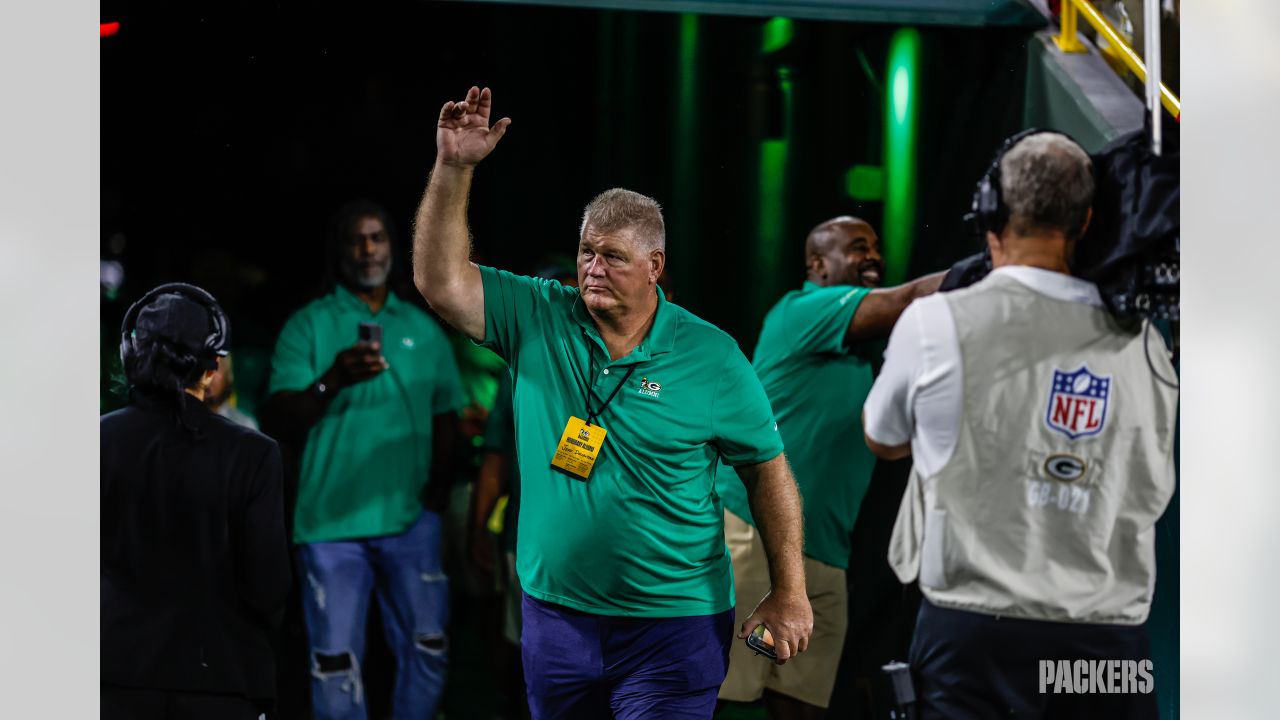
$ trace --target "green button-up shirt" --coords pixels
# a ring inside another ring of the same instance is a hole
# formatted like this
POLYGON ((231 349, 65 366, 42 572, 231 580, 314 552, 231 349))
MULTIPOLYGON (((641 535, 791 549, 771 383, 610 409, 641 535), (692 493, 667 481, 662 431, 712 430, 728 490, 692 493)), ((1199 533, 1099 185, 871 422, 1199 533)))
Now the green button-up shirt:
POLYGON ((733 606, 731 566, 724 542, 722 506, 713 486, 716 466, 721 460, 733 466, 761 463, 780 455, 782 446, 765 392, 731 336, 666 300, 659 290, 655 322, 639 347, 613 362, 576 288, 482 267, 486 344, 508 360, 513 378, 513 406, 521 487, 517 568, 523 590, 537 599, 592 613, 615 616, 666 617, 716 614, 733 606), (569 417, 587 418, 587 394, 596 409, 617 389, 617 394, 595 421, 609 432, 590 475, 585 481, 554 470, 551 461, 569 417))
POLYGON ((376 322, 383 326, 383 354, 391 367, 373 378, 339 390, 318 422, 309 431, 302 457, 293 538, 298 544, 394 534, 406 530, 422 512, 421 495, 432 463, 433 416, 457 410, 464 403, 457 368, 446 335, 427 313, 389 293, 384 307, 375 315, 365 303, 341 285, 332 293, 310 303, 291 316, 281 332, 274 353, 268 392, 307 390, 330 366, 338 353, 356 343, 359 322, 376 322))
MULTIPOLYGON (((803 502, 805 525, 805 554, 828 565, 846 569, 851 548, 850 536, 876 462, 863 440, 861 409, 874 381, 869 355, 883 347, 882 342, 864 343, 851 349, 844 344, 847 330, 857 307, 870 289, 845 285, 824 287, 807 281, 801 290, 789 292, 767 313, 754 354, 753 365, 777 414, 779 429, 803 502)), ((716 482, 728 510, 753 523, 743 486, 732 469, 723 468, 716 482)))

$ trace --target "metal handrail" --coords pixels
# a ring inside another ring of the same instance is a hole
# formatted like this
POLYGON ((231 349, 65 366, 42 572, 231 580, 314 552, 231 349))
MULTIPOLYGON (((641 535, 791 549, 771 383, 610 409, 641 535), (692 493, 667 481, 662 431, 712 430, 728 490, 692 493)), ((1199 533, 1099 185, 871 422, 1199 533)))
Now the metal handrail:
MULTIPOLYGON (((1061 0, 1060 34, 1054 40, 1061 51, 1072 53, 1087 53, 1088 49, 1080 40, 1078 34, 1078 15, 1082 15, 1090 25, 1114 47, 1118 49, 1118 56, 1127 68, 1133 72, 1144 83, 1147 77, 1146 66, 1143 61, 1109 21, 1089 0, 1061 0)), ((1166 110, 1175 118, 1180 118, 1180 100, 1161 82, 1160 87, 1161 101, 1166 110)))

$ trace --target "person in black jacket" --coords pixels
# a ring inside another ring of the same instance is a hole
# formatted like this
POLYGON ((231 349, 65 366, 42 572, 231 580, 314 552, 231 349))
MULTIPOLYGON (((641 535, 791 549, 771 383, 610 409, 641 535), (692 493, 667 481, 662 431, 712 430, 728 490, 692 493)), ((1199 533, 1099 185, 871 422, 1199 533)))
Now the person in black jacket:
POLYGON ((282 612, 291 578, 283 512, 281 456, 276 441, 214 414, 201 400, 228 345, 227 319, 211 295, 193 286, 172 283, 154 289, 128 310, 122 332, 121 355, 131 404, 101 418, 101 718, 257 718, 272 705, 275 693, 273 634, 282 612))

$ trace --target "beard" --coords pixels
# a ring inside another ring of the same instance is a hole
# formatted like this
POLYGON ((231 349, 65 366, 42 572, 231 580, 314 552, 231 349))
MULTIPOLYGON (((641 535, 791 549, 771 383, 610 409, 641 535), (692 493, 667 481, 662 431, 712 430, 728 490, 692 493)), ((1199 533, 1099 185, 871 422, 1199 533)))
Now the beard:
POLYGON ((390 261, 384 263, 365 266, 349 262, 343 262, 344 273, 352 284, 362 289, 373 289, 384 285, 387 281, 391 267, 390 261))

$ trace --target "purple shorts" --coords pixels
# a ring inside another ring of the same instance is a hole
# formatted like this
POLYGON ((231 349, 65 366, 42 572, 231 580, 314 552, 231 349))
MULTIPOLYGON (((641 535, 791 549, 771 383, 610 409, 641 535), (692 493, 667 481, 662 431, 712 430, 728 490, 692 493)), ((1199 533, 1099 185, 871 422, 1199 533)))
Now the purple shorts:
POLYGON ((522 608, 523 628, 521 641, 529 704, 534 719, 593 720, 612 717, 622 720, 658 719, 687 720, 710 720, 714 714, 717 693, 727 673, 730 644, 734 636, 734 609, 707 616, 667 618, 612 617, 581 612, 523 595, 522 608))

